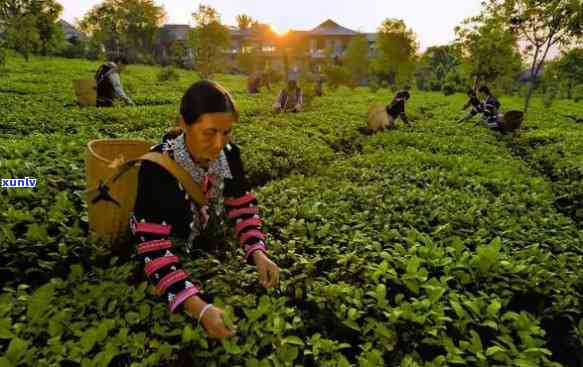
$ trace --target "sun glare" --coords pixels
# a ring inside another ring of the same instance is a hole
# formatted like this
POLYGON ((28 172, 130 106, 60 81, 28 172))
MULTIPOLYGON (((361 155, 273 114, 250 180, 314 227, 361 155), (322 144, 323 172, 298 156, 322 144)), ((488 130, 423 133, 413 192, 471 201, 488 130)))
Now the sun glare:
POLYGON ((277 34, 279 36, 283 36, 289 32, 289 29, 285 28, 283 28, 277 27, 273 25, 270 25, 271 28, 273 32, 277 34))

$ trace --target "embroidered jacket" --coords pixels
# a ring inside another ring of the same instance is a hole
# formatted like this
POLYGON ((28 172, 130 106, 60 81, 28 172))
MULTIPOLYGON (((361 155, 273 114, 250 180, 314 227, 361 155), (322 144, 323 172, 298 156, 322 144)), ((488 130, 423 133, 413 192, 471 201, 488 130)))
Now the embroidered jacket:
POLYGON ((174 312, 186 299, 200 292, 180 265, 180 259, 171 251, 175 244, 170 240, 170 236, 185 239, 186 252, 190 252, 202 233, 212 224, 222 223, 223 216, 230 219, 248 262, 252 253, 256 251, 265 251, 265 236, 261 229, 261 222, 255 196, 249 190, 249 185, 245 175, 238 147, 232 144, 227 145, 219 157, 205 169, 197 165, 192 159, 186 147, 184 133, 174 139, 166 139, 164 143, 153 148, 154 151, 167 152, 203 189, 210 203, 202 208, 192 200, 176 179, 161 167, 153 163, 143 162, 139 172, 138 183, 138 193, 131 225, 137 244, 138 259, 144 262, 144 269, 147 276, 156 287, 159 293, 168 299, 170 312, 174 312))
POLYGON ((483 104, 483 119, 486 123, 489 128, 496 128, 498 125, 498 117, 499 109, 501 105, 497 99, 492 95, 488 95, 485 100, 483 104))

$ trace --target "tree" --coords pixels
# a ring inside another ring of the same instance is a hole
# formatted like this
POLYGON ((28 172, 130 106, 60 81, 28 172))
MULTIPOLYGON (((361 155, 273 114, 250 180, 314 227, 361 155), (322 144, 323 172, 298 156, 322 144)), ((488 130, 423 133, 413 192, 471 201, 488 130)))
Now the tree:
POLYGON ((230 46, 230 33, 228 28, 222 24, 219 13, 213 8, 209 6, 200 5, 197 12, 192 14, 196 24, 196 26, 191 33, 189 42, 195 51, 195 67, 200 74, 202 78, 210 78, 214 74, 218 72, 224 67, 225 63, 224 51, 230 46))
POLYGON ((434 46, 428 48, 419 61, 415 74, 418 86, 423 90, 442 90, 444 84, 446 79, 450 81, 455 80, 463 80, 461 67, 463 59, 460 48, 454 44, 450 45, 434 46))
POLYGON ((357 84, 367 77, 369 74, 370 69, 369 48, 368 39, 363 35, 361 36, 357 36, 351 39, 344 54, 344 64, 351 74, 353 84, 357 84))
POLYGON ((524 49, 526 55, 531 58, 530 72, 530 85, 524 103, 524 109, 527 113, 532 94, 537 85, 538 76, 551 48, 557 45, 567 45, 573 42, 576 37, 583 35, 583 3, 579 0, 489 0, 485 12, 491 16, 506 24, 509 28, 521 41, 526 43, 528 47, 524 49))
POLYGON ((45 0, 41 1, 36 1, 31 3, 31 12, 36 18, 36 25, 39 35, 41 53, 46 56, 50 50, 58 49, 64 41, 64 36, 60 27, 57 23, 63 10, 63 6, 54 0, 45 0))
POLYGON ((559 77, 567 82, 567 92, 570 99, 572 96, 572 89, 577 85, 583 84, 583 48, 576 48, 564 53, 558 61, 559 77))
POLYGON ((15 17, 22 15, 24 11, 29 7, 30 0, 2 0, 0 3, 0 21, 5 22, 15 17))
POLYGON ((564 90, 566 97, 570 99, 573 98, 573 89, 578 85, 583 85, 583 48, 575 48, 562 53, 561 57, 545 64, 543 79, 543 87, 547 93, 549 89, 555 93, 560 90, 564 90))
POLYGON ((5 42, 28 59, 30 53, 40 49, 45 56, 52 50, 59 48, 64 39, 63 34, 57 22, 63 9, 62 5, 54 0, 2 0, 0 3, 0 24, 3 24, 6 29, 5 42))
POLYGON ((509 31, 499 19, 480 15, 481 16, 466 19, 461 27, 456 27, 457 42, 461 49, 466 62, 469 66, 470 74, 475 80, 475 84, 496 82, 507 90, 512 84, 515 76, 521 69, 522 65, 521 58, 516 38, 513 33, 509 31))
POLYGON ((257 47, 254 47, 249 50, 245 50, 241 52, 237 55, 237 64, 240 70, 248 74, 250 74, 262 69, 263 57, 261 50, 257 47))
POLYGON ((407 82, 410 78, 414 70, 418 45, 415 33, 410 29, 407 28, 403 20, 393 19, 386 19, 378 29, 378 55, 373 64, 377 73, 388 76, 390 83, 397 84, 407 82))
POLYGON ((165 13, 163 7, 155 5, 154 0, 105 0, 90 10, 82 19, 79 24, 80 28, 91 36, 97 42, 103 44, 109 54, 124 55, 131 61, 137 61, 144 53, 152 55, 156 46, 157 32, 165 17, 165 13))
POLYGON ((241 14, 236 17, 236 19, 237 23, 240 30, 246 30, 251 28, 255 22, 254 22, 253 18, 245 14, 241 14))
POLYGON ((28 63, 30 56, 30 54, 38 50, 41 43, 39 33, 36 27, 37 21, 36 17, 30 14, 16 16, 7 24, 6 37, 8 45, 22 55, 28 63))

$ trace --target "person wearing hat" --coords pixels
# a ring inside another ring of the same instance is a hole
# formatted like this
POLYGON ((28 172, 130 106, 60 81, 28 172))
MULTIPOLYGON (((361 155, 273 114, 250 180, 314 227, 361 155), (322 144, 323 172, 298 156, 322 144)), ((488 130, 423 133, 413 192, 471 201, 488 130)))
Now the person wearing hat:
POLYGON ((405 103, 410 99, 410 94, 408 90, 404 90, 397 93, 393 100, 386 107, 386 111, 388 115, 389 119, 387 128, 394 128, 396 120, 400 117, 406 125, 410 126, 407 116, 405 112, 405 103))
POLYGON ((300 112, 302 108, 303 102, 303 96, 301 88, 299 87, 296 79, 290 79, 288 82, 287 88, 281 90, 278 96, 276 101, 273 106, 273 111, 277 113, 282 112, 300 112))
POLYGON ((113 62, 108 62, 100 66, 95 75, 95 78, 97 90, 97 101, 96 103, 97 107, 109 107, 113 106, 114 99, 118 97, 124 100, 127 105, 136 105, 125 93, 121 84, 120 73, 124 70, 126 62, 122 57, 113 62))

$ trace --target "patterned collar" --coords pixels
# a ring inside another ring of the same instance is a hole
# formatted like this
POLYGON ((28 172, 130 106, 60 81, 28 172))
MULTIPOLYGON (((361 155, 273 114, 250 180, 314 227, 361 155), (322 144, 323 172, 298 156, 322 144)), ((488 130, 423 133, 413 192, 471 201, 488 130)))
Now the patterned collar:
POLYGON ((167 151, 172 154, 175 161, 188 172, 194 181, 204 187, 205 177, 211 177, 214 179, 210 188, 209 192, 211 199, 207 205, 199 208, 194 201, 190 201, 190 208, 193 215, 190 225, 191 232, 186 241, 186 250, 189 254, 192 250, 194 241, 207 226, 211 217, 221 217, 224 210, 223 201, 224 178, 232 179, 232 175, 229 166, 225 153, 221 151, 220 156, 209 165, 208 169, 204 169, 193 161, 186 145, 184 133, 173 139, 167 140, 163 145, 163 151, 167 151))
POLYGON ((231 179, 232 175, 224 151, 221 152, 218 158, 210 163, 208 169, 205 169, 193 162, 188 150, 185 139, 185 134, 183 133, 176 138, 168 140, 164 145, 163 150, 167 151, 168 150, 172 151, 176 162, 189 173, 195 182, 202 184, 204 176, 210 176, 222 179, 226 178, 231 179))

